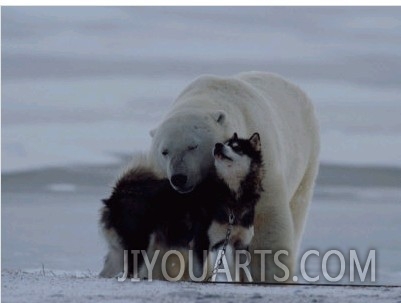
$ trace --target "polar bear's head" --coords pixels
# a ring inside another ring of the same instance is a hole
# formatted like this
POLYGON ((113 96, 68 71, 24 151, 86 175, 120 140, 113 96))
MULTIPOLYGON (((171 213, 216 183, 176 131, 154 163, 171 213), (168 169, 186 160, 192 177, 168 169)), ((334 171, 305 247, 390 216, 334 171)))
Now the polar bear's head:
POLYGON ((226 115, 223 111, 216 111, 211 113, 189 111, 185 112, 176 113, 163 121, 155 130, 151 131, 152 139, 151 156, 161 173, 169 179, 171 184, 174 189, 181 193, 186 193, 192 191, 196 185, 206 177, 214 163, 212 152, 215 143, 225 139, 226 115))

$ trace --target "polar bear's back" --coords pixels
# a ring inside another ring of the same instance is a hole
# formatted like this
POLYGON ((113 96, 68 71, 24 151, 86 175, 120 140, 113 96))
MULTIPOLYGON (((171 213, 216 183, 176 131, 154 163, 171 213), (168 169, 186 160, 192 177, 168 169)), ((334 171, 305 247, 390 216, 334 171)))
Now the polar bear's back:
POLYGON ((253 71, 255 72, 246 72, 235 75, 234 77, 249 84, 261 94, 266 97, 272 102, 296 102, 299 104, 292 104, 296 106, 310 107, 311 103, 306 95, 299 87, 280 76, 276 74, 272 73, 268 73, 253 71))
POLYGON ((289 107, 310 110, 312 106, 307 96, 300 88, 276 74, 255 71, 241 73, 228 77, 223 77, 212 75, 203 75, 194 80, 180 95, 177 99, 174 107, 180 107, 184 106, 193 107, 201 107, 210 109, 214 108, 221 109, 225 107, 238 107, 242 112, 249 111, 253 114, 260 112, 261 106, 263 111, 274 110, 274 107, 289 107))

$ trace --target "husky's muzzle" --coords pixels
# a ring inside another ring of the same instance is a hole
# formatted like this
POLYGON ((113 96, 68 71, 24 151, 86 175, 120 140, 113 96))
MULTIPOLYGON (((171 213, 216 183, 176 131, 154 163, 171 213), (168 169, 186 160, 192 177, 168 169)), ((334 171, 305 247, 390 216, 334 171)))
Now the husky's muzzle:
POLYGON ((225 154, 225 146, 221 143, 216 143, 213 152, 213 154, 216 159, 225 159, 229 161, 233 161, 232 158, 231 158, 225 154))

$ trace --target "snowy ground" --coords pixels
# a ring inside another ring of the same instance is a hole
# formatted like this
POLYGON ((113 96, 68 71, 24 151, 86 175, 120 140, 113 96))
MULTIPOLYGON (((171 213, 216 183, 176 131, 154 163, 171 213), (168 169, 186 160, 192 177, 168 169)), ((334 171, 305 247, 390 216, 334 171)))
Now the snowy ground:
MULTIPOLYGON (((345 252, 355 248, 362 257, 370 248, 377 251, 377 284, 401 285, 401 244, 399 240, 401 205, 401 129, 399 115, 401 111, 400 8, 124 8, 36 8, 2 8, 2 296, 3 302, 138 301, 174 301, 247 300, 258 301, 359 302, 401 300, 399 288, 358 288, 348 287, 199 285, 191 283, 142 282, 137 284, 95 278, 101 268, 105 247, 97 227, 99 201, 108 195, 114 179, 132 152, 147 149, 150 141, 149 130, 155 127, 173 100, 188 82, 204 72, 226 75, 247 70, 265 70, 282 74, 305 89, 315 103, 321 126, 322 147, 321 154, 322 166, 301 250, 315 249, 324 252, 334 248, 345 252)), ((319 272, 320 257, 307 264, 311 277, 319 272)))
POLYGON ((20 271, 14 272, 2 271, 2 302, 30 303, 65 302, 106 302, 110 303, 121 302, 172 302, 189 302, 206 303, 211 301, 226 302, 321 302, 329 303, 334 302, 368 303, 373 302, 399 302, 401 298, 401 288, 383 287, 372 288, 323 286, 318 287, 310 286, 280 286, 266 285, 260 286, 250 285, 206 284, 183 282, 177 283, 157 281, 149 282, 120 282, 97 278, 88 273, 75 274, 71 273, 56 273, 48 271, 36 272, 24 272, 20 271))

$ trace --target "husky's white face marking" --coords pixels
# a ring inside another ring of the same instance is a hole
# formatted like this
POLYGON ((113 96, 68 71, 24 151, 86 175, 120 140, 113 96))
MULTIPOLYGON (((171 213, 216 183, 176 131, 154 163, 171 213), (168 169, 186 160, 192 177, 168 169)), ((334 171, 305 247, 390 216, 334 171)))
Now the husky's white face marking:
POLYGON ((234 151, 235 148, 238 147, 238 143, 234 142, 231 147, 227 143, 216 146, 214 150, 215 162, 216 171, 218 176, 223 179, 232 191, 238 192, 241 182, 246 176, 250 171, 251 160, 249 156, 234 151))

